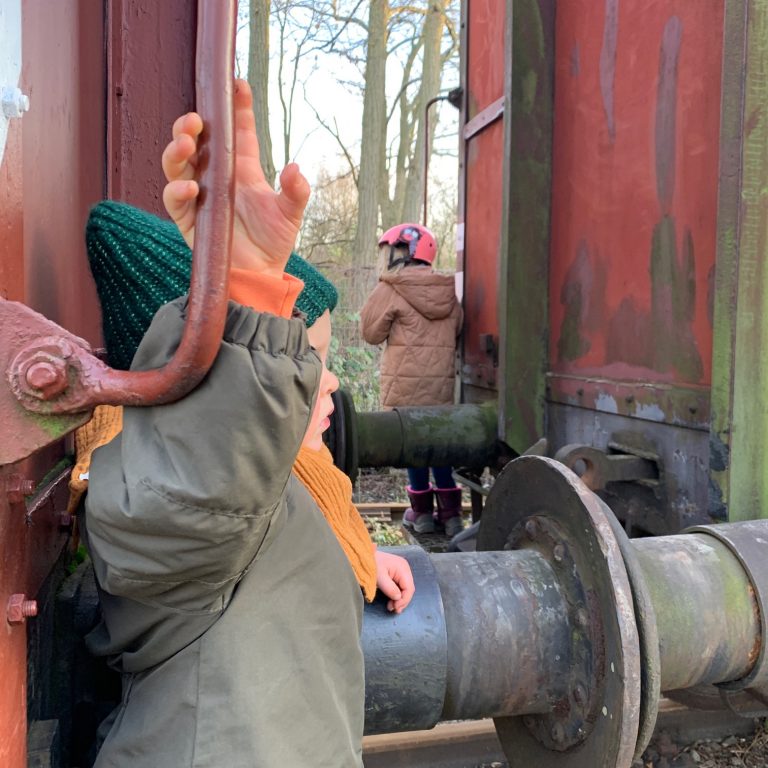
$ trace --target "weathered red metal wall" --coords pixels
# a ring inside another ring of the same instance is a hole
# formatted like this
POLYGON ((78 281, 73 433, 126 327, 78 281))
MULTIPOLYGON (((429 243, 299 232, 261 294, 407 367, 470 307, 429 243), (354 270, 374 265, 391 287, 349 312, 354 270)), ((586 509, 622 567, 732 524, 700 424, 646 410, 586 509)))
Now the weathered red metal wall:
POLYGON ((458 270, 465 269, 464 292, 465 319, 462 380, 466 388, 493 389, 496 381, 495 346, 498 341, 498 247, 501 222, 502 173, 503 163, 503 124, 497 103, 504 97, 505 77, 504 45, 506 12, 505 3, 496 0, 471 0, 466 11, 471 19, 466 36, 464 57, 465 109, 463 124, 464 201, 463 224, 463 252, 459 254, 458 270))
POLYGON ((608 397, 608 409, 635 415, 644 389, 633 388, 632 383, 673 385, 662 398, 660 389, 653 389, 647 400, 664 410, 653 420, 706 425, 712 366, 712 296, 715 262, 724 0, 604 0, 574 0, 557 5, 550 281, 550 347, 552 399, 595 408, 608 397), (622 383, 614 388, 604 381, 622 383))
MULTIPOLYGON (((104 194, 104 125, 103 4, 97 0, 72 4, 26 0, 22 4, 22 66, 19 87, 30 98, 30 112, 10 123, 10 135, 0 170, 2 181, 0 197, 0 295, 25 303, 82 336, 98 342, 98 307, 91 282, 85 279, 87 272, 82 231, 88 207, 104 194)), ((0 540, 3 552, 0 573, 0 606, 5 607, 12 593, 34 598, 67 539, 59 527, 57 514, 66 500, 66 483, 57 485, 55 497, 30 513, 24 498, 15 500, 7 495, 8 480, 14 475, 39 483, 64 454, 61 444, 0 472, 0 540)), ((3 670, 3 685, 0 689, 0 764, 12 768, 26 765, 26 736, 27 650, 25 624, 11 625, 4 623, 3 636, 0 640, 0 666, 3 670)))
MULTIPOLYGON (((96 346, 100 345, 99 308, 84 249, 83 231, 90 206, 108 195, 157 211, 161 210, 162 173, 158 159, 174 118, 194 105, 195 0, 107 0, 80 0, 76 3, 51 3, 46 0, 23 0, 21 22, 21 90, 29 96, 30 108, 24 117, 11 121, 0 171, 0 298, 23 302, 96 346)), ((67 500, 67 442, 59 440, 27 460, 0 469, 0 606, 4 609, 12 593, 34 599, 69 538, 59 522, 67 500), (27 481, 35 489, 10 492, 21 481, 27 481)), ((21 768, 26 764, 28 699, 32 719, 40 715, 36 701, 53 648, 34 649, 28 676, 26 625, 4 623, 0 636, 0 663, 4 679, 0 691, 0 764, 5 768, 21 768), (35 657, 41 650, 45 657, 39 664, 35 657)), ((40 603, 37 623, 42 631, 47 606, 40 603)))
POLYGON ((108 19, 108 58, 109 78, 107 110, 108 114, 107 136, 109 161, 107 191, 109 197, 127 202, 159 214, 163 213, 162 192, 165 183, 159 159, 170 133, 173 120, 195 106, 195 76, 196 0, 164 0, 158 3, 147 0, 110 0, 108 19))

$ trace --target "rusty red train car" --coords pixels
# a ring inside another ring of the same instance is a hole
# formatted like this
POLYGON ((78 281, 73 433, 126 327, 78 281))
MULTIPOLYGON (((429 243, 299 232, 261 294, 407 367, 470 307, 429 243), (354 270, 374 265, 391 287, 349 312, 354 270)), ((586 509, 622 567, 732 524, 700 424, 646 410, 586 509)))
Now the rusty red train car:
POLYGON ((550 449, 603 492, 629 529, 639 534, 670 533, 697 522, 751 519, 768 515, 765 446, 765 346, 766 162, 766 9, 761 2, 582 0, 572 2, 471 0, 464 5, 463 79, 466 91, 462 133, 459 268, 463 270, 465 317, 461 378, 465 402, 498 401, 500 435, 517 453, 546 436, 550 449))

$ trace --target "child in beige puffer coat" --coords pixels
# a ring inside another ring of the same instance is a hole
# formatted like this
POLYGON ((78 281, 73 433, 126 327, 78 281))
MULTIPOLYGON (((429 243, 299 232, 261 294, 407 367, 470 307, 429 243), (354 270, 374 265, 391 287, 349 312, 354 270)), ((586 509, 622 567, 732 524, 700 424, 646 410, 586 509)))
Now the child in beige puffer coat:
MULTIPOLYGON (((382 404, 386 409, 401 406, 451 405, 454 401, 456 339, 461 329, 463 314, 455 293, 454 276, 437 273, 432 266, 437 251, 435 238, 429 230, 419 224, 402 224, 387 230, 380 239, 381 268, 379 282, 368 298, 361 312, 361 326, 364 339, 371 344, 387 343, 381 359, 380 375, 382 404)), ((453 480, 451 467, 432 467, 434 486, 429 483, 429 468, 408 468, 409 485, 407 489, 411 505, 404 516, 404 524, 421 533, 429 533, 442 526, 448 536, 454 536, 462 529, 461 492, 453 480), (435 497, 438 511, 433 510, 435 497)))

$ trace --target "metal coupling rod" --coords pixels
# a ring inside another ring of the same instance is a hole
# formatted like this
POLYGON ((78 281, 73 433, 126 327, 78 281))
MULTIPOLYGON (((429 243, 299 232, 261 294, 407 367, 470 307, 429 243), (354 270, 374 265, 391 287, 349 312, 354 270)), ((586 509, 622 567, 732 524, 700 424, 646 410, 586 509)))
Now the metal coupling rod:
POLYGON ((768 573, 768 521, 697 528, 680 535, 630 541, 608 507, 567 468, 547 458, 531 456, 511 461, 498 477, 488 497, 476 553, 427 555, 418 548, 404 548, 416 576, 417 594, 408 610, 398 616, 387 614, 382 602, 366 607, 363 636, 366 665, 366 733, 377 733, 429 728, 440 720, 493 717, 511 767, 578 768, 587 765, 628 768, 647 746, 656 720, 660 691, 712 684, 737 689, 766 684, 765 623, 768 573))

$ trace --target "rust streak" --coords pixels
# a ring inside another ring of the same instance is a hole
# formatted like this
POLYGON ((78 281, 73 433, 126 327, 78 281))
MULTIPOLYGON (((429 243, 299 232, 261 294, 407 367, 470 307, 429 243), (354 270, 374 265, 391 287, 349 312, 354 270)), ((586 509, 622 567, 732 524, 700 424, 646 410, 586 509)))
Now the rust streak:
POLYGON ((618 25, 619 0, 606 0, 605 9, 605 21, 600 59, 600 84, 608 131, 611 142, 615 142, 614 93, 614 88, 616 57, 618 25))
POLYGON ((571 51, 570 62, 570 72, 571 76, 575 77, 579 75, 581 67, 580 60, 580 51, 578 43, 575 43, 571 51))
POLYGON ((576 256, 569 269, 561 289, 560 300, 565 309, 561 325, 558 343, 558 360, 574 360, 586 354, 592 345, 590 341, 583 333, 584 318, 588 315, 590 298, 594 299, 592 288, 593 279, 587 243, 582 240, 578 246, 576 256))
MULTIPOLYGON (((750 670, 759 659, 764 639, 761 633, 757 633, 754 643, 748 654, 748 663, 750 666, 750 670)), ((753 585, 751 583, 747 586, 753 610, 758 626, 760 626, 760 609, 753 585)))
POLYGON ((657 181, 657 193, 663 215, 670 215, 673 200, 675 180, 675 156, 676 150, 675 137, 676 121, 678 62, 682 33, 682 23, 676 15, 668 20, 663 33, 660 51, 655 128, 656 171, 657 181))

